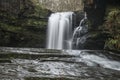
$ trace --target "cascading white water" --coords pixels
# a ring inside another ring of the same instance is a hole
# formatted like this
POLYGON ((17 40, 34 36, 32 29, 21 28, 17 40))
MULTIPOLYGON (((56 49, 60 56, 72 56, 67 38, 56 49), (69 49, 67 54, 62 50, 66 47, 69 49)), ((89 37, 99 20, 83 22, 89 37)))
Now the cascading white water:
POLYGON ((88 24, 86 24, 87 19, 87 15, 85 11, 84 17, 80 22, 79 26, 75 28, 72 39, 73 45, 75 48, 76 49, 78 47, 79 43, 84 43, 86 40, 86 36, 80 36, 88 32, 88 24))
POLYGON ((72 45, 72 39, 71 41, 72 37, 72 18, 73 12, 59 12, 57 13, 53 13, 49 18, 48 24, 48 28, 47 43, 47 48, 50 49, 71 49, 72 45))

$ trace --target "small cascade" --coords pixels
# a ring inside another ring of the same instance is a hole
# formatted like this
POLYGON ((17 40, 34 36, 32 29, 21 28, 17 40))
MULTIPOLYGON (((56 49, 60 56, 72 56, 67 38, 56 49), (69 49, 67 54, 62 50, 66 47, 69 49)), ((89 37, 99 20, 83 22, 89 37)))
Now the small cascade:
POLYGON ((57 13, 53 13, 49 18, 48 24, 48 28, 47 43, 47 49, 78 49, 79 45, 80 44, 84 44, 84 41, 85 43, 87 37, 82 35, 86 34, 88 31, 87 16, 86 12, 84 15, 84 17, 80 22, 80 23, 78 27, 76 27, 74 31, 72 31, 73 25, 73 19, 72 21, 73 16, 73 12, 59 12, 57 13))
POLYGON ((75 28, 72 39, 72 44, 74 49, 77 49, 80 42, 81 43, 83 44, 86 40, 86 36, 82 36, 88 32, 88 28, 87 19, 87 15, 85 11, 84 17, 80 22, 79 26, 75 28))
POLYGON ((48 24, 48 28, 47 43, 47 48, 50 49, 71 49, 72 47, 71 43, 72 44, 71 40, 72 42, 71 38, 72 40, 72 18, 73 12, 59 12, 57 13, 53 13, 49 18, 48 24))

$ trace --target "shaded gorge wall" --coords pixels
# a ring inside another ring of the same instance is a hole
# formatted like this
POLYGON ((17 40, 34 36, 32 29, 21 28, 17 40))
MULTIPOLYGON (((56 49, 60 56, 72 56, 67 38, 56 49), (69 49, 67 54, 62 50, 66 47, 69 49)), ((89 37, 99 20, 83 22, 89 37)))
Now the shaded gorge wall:
POLYGON ((105 14, 106 8, 106 0, 85 0, 84 3, 85 3, 84 7, 84 11, 86 11, 88 16, 89 21, 90 19, 91 28, 95 30, 98 29, 98 26, 102 25, 104 21, 105 14))
POLYGON ((47 9, 41 7, 41 5, 37 5, 37 3, 33 0, 0 0, 0 46, 15 47, 45 47, 46 39, 46 31, 47 23, 47 19, 51 13, 51 11, 47 9))
POLYGON ((83 10, 83 4, 82 0, 0 0, 0 46, 20 47, 40 47, 45 48, 46 44, 46 36, 47 24, 48 18, 52 12, 61 11, 75 11, 79 10, 79 11, 83 10))

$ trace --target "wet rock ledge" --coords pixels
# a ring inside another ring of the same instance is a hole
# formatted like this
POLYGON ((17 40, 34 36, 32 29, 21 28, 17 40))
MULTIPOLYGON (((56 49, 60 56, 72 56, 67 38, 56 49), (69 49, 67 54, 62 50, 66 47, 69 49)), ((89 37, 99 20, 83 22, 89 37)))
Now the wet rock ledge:
POLYGON ((15 48, 5 47, 1 47, 0 50, 0 80, 5 80, 9 79, 14 80, 119 80, 120 78, 120 63, 118 62, 120 58, 120 56, 112 54, 114 53, 107 51, 84 50, 80 51, 74 50, 53 50, 34 48, 15 48), (102 59, 103 59, 103 63, 98 63, 101 61, 95 62, 99 58, 102 59), (92 56, 94 56, 94 58, 93 59, 92 56), (94 62, 94 59, 95 58, 96 59, 94 62), (102 64, 105 63, 106 61, 106 64, 102 64), (110 57, 113 56, 113 58, 110 57), (91 57, 87 57, 88 56, 89 56, 91 57), (100 57, 98 58, 96 57, 100 57))

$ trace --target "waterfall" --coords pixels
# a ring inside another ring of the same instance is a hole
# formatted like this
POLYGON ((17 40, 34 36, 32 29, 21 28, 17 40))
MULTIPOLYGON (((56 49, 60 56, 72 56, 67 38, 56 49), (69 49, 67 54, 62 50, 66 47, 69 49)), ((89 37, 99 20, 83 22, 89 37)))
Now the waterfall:
POLYGON ((49 18, 48 25, 48 29, 47 33, 48 31, 47 35, 48 33, 47 38, 47 48, 50 49, 71 49, 72 47, 72 39, 71 41, 72 37, 72 18, 73 12, 57 12, 59 13, 53 13, 49 18))
MULTIPOLYGON (((88 32, 88 28, 87 19, 87 15, 85 11, 84 17, 80 22, 79 26, 75 28, 74 32, 73 33, 72 42, 72 46, 75 50, 76 49, 78 48, 80 43, 83 44, 84 44, 84 43, 86 40, 87 36, 82 36, 88 32)), ((83 46, 82 44, 81 46, 83 46)))
POLYGON ((50 49, 77 49, 79 46, 79 44, 84 44, 84 43, 86 40, 87 36, 82 36, 88 32, 88 25, 86 24, 87 18, 87 16, 85 12, 84 17, 80 22, 80 23, 78 27, 76 27, 74 31, 72 31, 73 25, 72 27, 73 23, 73 19, 72 21, 73 13, 74 12, 56 12, 58 13, 53 13, 49 18, 48 25, 48 29, 47 33, 48 31, 47 35, 48 33, 47 38, 47 48, 50 49))

